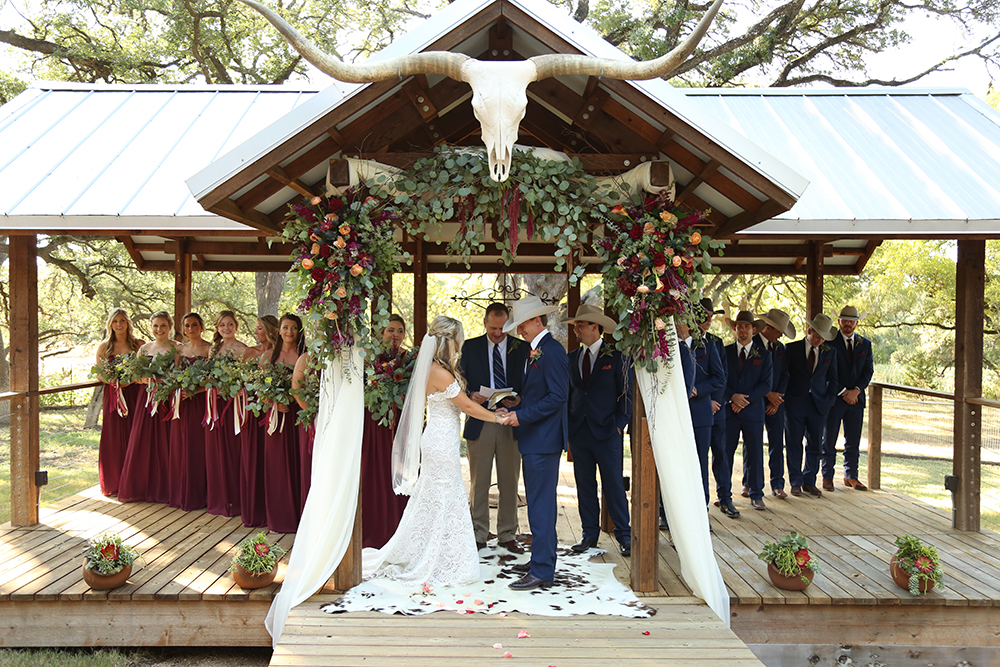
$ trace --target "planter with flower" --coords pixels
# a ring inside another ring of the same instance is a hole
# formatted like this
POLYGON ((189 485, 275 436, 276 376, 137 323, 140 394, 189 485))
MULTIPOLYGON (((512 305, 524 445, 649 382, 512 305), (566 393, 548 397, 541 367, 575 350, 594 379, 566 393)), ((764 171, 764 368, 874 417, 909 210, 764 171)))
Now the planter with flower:
POLYGON ((381 353, 366 369, 365 404, 373 419, 383 426, 391 426, 398 415, 398 411, 403 405, 419 349, 419 346, 409 350, 391 350, 381 353))
POLYGON ((234 581, 244 589, 255 589, 270 585, 274 580, 277 569, 277 565, 281 558, 285 554, 285 550, 268 540, 265 532, 261 532, 254 536, 244 539, 238 546, 230 567, 234 581))
POLYGON ((935 547, 922 544, 921 539, 908 535, 904 535, 895 540, 897 551, 890 560, 890 572, 896 584, 908 590, 912 596, 916 596, 926 593, 937 585, 942 586, 943 570, 939 556, 935 547))
POLYGON ((119 535, 111 533, 104 533, 90 540, 84 550, 83 579, 93 590, 106 590, 115 588, 125 583, 132 572, 132 565, 142 557, 135 548, 123 543, 119 535))
POLYGON ((785 590, 803 590, 811 583, 815 574, 821 571, 809 551, 806 538, 793 531, 779 538, 777 543, 766 542, 757 557, 768 564, 768 574, 775 586, 785 590))

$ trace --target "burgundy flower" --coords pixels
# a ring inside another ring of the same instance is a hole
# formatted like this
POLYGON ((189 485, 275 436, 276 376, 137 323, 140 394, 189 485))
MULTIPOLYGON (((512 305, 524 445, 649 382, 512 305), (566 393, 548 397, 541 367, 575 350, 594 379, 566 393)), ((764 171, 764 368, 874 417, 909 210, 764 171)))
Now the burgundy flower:
POLYGON ((326 258, 330 257, 332 253, 332 247, 328 244, 323 243, 320 247, 320 251, 319 253, 321 257, 326 258))
POLYGON ((101 555, 106 559, 110 561, 115 561, 119 558, 119 554, 117 545, 113 543, 109 543, 102 547, 100 551, 101 555))
POLYGON ((331 198, 329 201, 329 207, 332 212, 336 212, 343 207, 344 203, 342 199, 336 198, 331 198))
POLYGON ((270 549, 267 544, 260 543, 254 545, 254 549, 258 556, 265 556, 269 553, 270 549))
POLYGON ((629 233, 630 239, 637 240, 641 238, 643 233, 641 225, 635 225, 630 229, 629 233))
POLYGON ((311 270, 311 275, 314 280, 318 282, 323 280, 326 276, 326 270, 321 267, 316 267, 311 270))
POLYGON ((625 295, 630 297, 636 295, 636 286, 631 283, 623 277, 619 277, 617 280, 618 287, 621 292, 625 295))
POLYGON ((655 250, 652 254, 652 261, 654 266, 662 266, 666 264, 666 259, 664 253, 655 250))

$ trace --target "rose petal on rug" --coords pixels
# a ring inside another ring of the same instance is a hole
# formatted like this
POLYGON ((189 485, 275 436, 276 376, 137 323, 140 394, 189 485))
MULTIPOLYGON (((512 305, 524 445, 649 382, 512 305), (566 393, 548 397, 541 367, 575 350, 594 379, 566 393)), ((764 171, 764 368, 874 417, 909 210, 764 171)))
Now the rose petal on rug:
POLYGON ((568 616, 592 614, 642 618, 654 616, 656 610, 643 604, 630 589, 617 580, 613 572, 615 564, 593 563, 588 559, 606 553, 598 548, 579 555, 564 545, 559 547, 554 584, 551 588, 528 591, 512 591, 507 585, 520 578, 521 574, 511 571, 510 566, 530 560, 530 555, 517 556, 487 549, 480 553, 480 582, 462 587, 437 586, 432 590, 422 584, 403 583, 383 578, 370 579, 351 589, 335 601, 321 607, 323 611, 333 614, 360 611, 377 611, 389 614, 421 615, 443 610, 471 613, 502 614, 517 612, 546 616, 568 616), (473 597, 475 604, 465 604, 465 597, 473 597))

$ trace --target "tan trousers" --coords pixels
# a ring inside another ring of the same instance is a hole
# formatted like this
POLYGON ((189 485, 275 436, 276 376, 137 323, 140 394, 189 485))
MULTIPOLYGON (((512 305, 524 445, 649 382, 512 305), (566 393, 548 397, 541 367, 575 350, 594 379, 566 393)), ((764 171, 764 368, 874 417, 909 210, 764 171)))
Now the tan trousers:
POLYGON ((518 497, 517 492, 521 466, 521 459, 512 427, 486 422, 478 439, 467 441, 471 485, 470 500, 476 543, 486 543, 489 530, 490 523, 489 504, 489 492, 492 480, 494 458, 496 463, 499 498, 498 506, 497 533, 499 543, 514 540, 518 529, 517 506, 518 497))

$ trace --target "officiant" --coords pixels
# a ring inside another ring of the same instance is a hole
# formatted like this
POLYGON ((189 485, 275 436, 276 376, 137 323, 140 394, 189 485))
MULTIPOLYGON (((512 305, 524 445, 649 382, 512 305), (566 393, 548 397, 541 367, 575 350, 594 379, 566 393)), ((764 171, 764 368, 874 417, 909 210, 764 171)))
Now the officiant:
MULTIPOLYGON (((486 546, 490 529, 489 496, 495 460, 499 498, 496 531, 498 545, 517 555, 525 552, 515 539, 518 529, 517 506, 521 458, 512 426, 485 422, 470 417, 466 421, 463 436, 466 440, 471 482, 470 500, 476 544, 480 550, 486 546)), ((503 327, 509 318, 508 307, 501 303, 491 303, 486 310, 484 321, 485 334, 465 341, 462 348, 461 366, 471 400, 487 406, 489 395, 498 390, 511 389, 521 394, 523 373, 530 345, 503 332, 503 327)), ((521 398, 505 398, 500 404, 508 408, 517 406, 521 398)))

